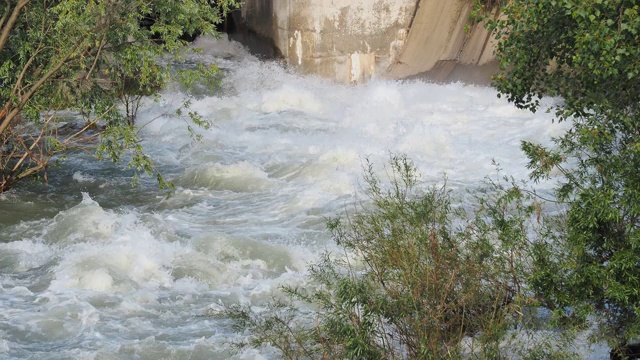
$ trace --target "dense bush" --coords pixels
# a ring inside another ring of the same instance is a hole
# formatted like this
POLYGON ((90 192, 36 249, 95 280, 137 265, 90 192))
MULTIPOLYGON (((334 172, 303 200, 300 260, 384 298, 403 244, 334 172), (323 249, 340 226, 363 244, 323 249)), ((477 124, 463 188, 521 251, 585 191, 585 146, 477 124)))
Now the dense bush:
MULTIPOLYGON (((184 37, 199 34, 217 34, 216 25, 221 23, 228 12, 240 5, 235 0, 183 0, 161 1, 129 0, 117 1, 7 0, 0 3, 0 119, 0 192, 6 191, 23 179, 46 176, 49 162, 80 153, 84 150, 96 151, 95 140, 100 140, 96 155, 116 162, 125 161, 138 173, 156 174, 161 186, 167 185, 143 150, 134 121, 141 97, 156 95, 168 81, 195 82, 214 82, 220 72, 216 66, 201 64, 191 71, 183 68, 182 75, 174 76, 173 64, 183 61, 187 49, 184 37), (84 122, 74 126, 67 123, 66 110, 80 114, 84 122)), ((197 113, 176 111, 176 115, 189 117, 198 125, 207 125, 197 113)), ((184 109, 190 104, 185 100, 184 109)))
POLYGON ((640 175, 640 53, 640 2, 633 0, 572 1, 568 0, 511 0, 502 8, 505 16, 487 21, 499 38, 497 54, 503 72, 494 78, 498 91, 517 106, 535 111, 541 107, 540 98, 548 95, 561 97, 563 102, 554 108, 558 120, 571 122, 572 128, 556 140, 556 146, 549 148, 527 142, 523 142, 523 149, 529 158, 532 180, 546 179, 552 174, 559 174, 556 198, 568 206, 564 236, 557 238, 556 250, 540 254, 537 280, 532 283, 539 297, 543 297, 558 319, 589 326, 595 322, 594 340, 606 340, 615 350, 627 348, 628 343, 640 339, 640 175))
POLYGON ((255 312, 245 307, 231 306, 226 314, 235 319, 238 329, 251 331, 252 335, 247 346, 271 345, 280 350, 285 358, 411 359, 476 358, 499 358, 505 355, 527 358, 559 358, 569 355, 553 347, 562 341, 560 334, 542 331, 544 325, 538 313, 538 304, 527 290, 527 277, 530 272, 533 228, 540 216, 540 206, 513 184, 506 187, 494 182, 476 196, 475 209, 465 209, 455 202, 451 191, 444 185, 434 185, 421 192, 416 169, 410 161, 401 156, 391 159, 389 184, 381 182, 369 163, 365 170, 368 199, 342 217, 328 221, 328 228, 344 254, 326 254, 319 263, 310 267, 310 285, 303 288, 285 288, 289 298, 274 300, 265 311, 255 312))

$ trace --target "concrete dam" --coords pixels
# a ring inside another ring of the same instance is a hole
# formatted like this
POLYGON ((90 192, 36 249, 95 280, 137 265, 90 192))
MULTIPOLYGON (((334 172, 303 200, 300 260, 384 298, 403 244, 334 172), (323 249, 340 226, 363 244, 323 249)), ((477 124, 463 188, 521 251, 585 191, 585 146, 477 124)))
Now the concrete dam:
POLYGON ((282 57, 290 67, 302 73, 315 74, 343 83, 362 83, 374 77, 401 79, 416 77, 439 81, 463 81, 487 85, 490 75, 498 70, 494 55, 496 40, 481 24, 475 24, 469 21, 474 2, 470 0, 244 0, 242 8, 232 15, 236 39, 250 46, 270 44, 272 53, 282 57))

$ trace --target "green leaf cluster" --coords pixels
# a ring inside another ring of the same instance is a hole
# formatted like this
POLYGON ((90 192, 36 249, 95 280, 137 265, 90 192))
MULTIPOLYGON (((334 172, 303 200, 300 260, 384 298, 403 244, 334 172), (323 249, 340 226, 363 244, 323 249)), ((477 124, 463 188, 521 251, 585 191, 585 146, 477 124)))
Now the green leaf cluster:
POLYGON ((573 125, 567 133, 555 139, 556 146, 552 149, 524 141, 522 147, 530 160, 529 166, 533 180, 560 179, 556 190, 557 199, 568 204, 565 234, 557 239, 558 247, 554 252, 541 252, 537 260, 537 280, 534 284, 539 295, 549 300, 547 306, 569 318, 593 319, 598 326, 593 339, 607 340, 615 349, 640 338, 640 204, 640 40, 640 2, 632 0, 511 0, 502 9, 504 16, 487 22, 499 40, 497 54, 502 72, 494 78, 498 91, 517 106, 535 111, 540 109, 542 96, 558 96, 563 102, 553 108, 559 121, 570 121, 573 125))
MULTIPOLYGON (((0 4, 0 143, 2 147, 0 162, 0 191, 5 190, 27 174, 43 172, 51 156, 86 145, 87 132, 106 131, 107 134, 130 133, 125 127, 132 126, 141 97, 156 94, 171 78, 173 62, 182 60, 186 47, 185 36, 196 34, 216 34, 216 24, 222 22, 227 12, 240 5, 234 0, 223 0, 212 3, 207 0, 174 0, 160 1, 138 0, 58 0, 46 1, 24 0, 7 0, 0 4), (57 132, 60 116, 51 115, 60 110, 70 110, 80 113, 91 126, 81 126, 70 134, 57 132), (43 145, 42 139, 56 137, 57 148, 53 150, 43 145), (28 134, 24 128, 25 124, 35 124, 28 134), (24 142, 25 134, 32 138, 24 142), (121 103, 125 105, 124 112, 120 108, 121 103)), ((140 141, 133 141, 125 136, 115 137, 107 135, 102 146, 112 148, 102 152, 115 161, 122 158, 119 149, 132 152, 131 165, 136 168, 150 170, 136 145, 140 141)), ((198 69, 207 79, 217 68, 199 67, 198 69)))
POLYGON ((578 1, 572 0, 547 0, 537 1, 509 1, 503 8, 504 16, 497 20, 488 20, 490 29, 494 30, 499 41, 497 53, 503 72, 495 78, 495 83, 500 92, 518 107, 536 110, 540 107, 539 99, 543 96, 561 96, 565 102, 558 115, 564 120, 572 116, 584 116, 590 114, 590 110, 597 111, 623 109, 631 105, 637 106, 640 95, 640 85, 637 80, 640 73, 638 38, 640 34, 639 4, 635 1, 607 0, 578 1))

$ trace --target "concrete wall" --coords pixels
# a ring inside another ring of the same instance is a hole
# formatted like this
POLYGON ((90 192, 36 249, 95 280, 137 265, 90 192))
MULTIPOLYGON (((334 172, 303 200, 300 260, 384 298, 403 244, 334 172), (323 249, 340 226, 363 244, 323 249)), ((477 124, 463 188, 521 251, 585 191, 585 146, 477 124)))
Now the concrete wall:
POLYGON ((446 80, 467 74, 472 77, 492 71, 493 50, 495 45, 491 36, 479 25, 469 27, 467 24, 472 5, 472 0, 245 0, 242 9, 234 16, 237 26, 246 28, 271 41, 286 60, 288 65, 302 72, 317 74, 345 83, 363 82, 374 76, 393 78, 406 78, 422 74, 437 80, 446 80))
POLYGON ((470 80, 474 82, 483 82, 489 78, 490 74, 498 70, 494 55, 496 42, 489 32, 480 24, 469 24, 469 17, 474 3, 469 0, 421 0, 418 7, 409 32, 408 37, 399 55, 386 71, 385 76, 392 78, 404 78, 422 74, 427 77, 437 80, 470 80))

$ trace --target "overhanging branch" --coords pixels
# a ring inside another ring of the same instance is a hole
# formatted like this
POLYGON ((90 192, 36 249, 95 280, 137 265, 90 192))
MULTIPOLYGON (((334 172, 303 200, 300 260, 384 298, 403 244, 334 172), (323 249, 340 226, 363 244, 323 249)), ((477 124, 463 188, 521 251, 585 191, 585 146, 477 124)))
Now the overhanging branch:
POLYGON ((0 28, 0 51, 2 51, 8 39, 12 29, 16 22, 18 18, 23 7, 28 4, 29 0, 19 0, 12 12, 7 22, 2 24, 2 28, 0 28))

